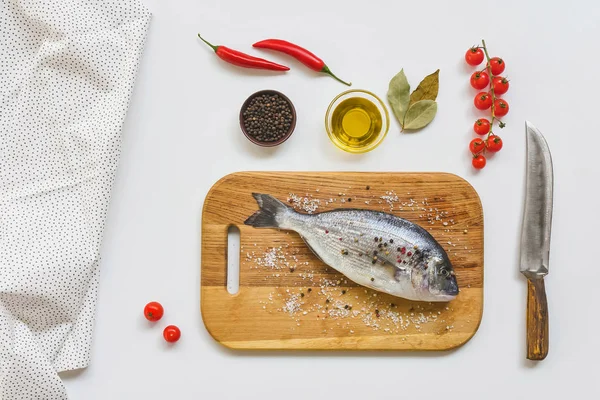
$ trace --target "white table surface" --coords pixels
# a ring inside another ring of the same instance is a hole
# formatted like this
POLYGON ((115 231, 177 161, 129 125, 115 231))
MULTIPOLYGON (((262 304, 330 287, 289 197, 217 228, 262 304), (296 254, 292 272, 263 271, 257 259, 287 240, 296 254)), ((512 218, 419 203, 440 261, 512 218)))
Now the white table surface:
POLYGON ((240 1, 144 0, 154 15, 123 135, 123 149, 102 250, 101 281, 92 362, 86 370, 63 375, 72 399, 427 399, 490 399, 546 397, 600 398, 597 372, 599 319, 596 308, 600 270, 597 252, 598 163, 594 161, 598 144, 598 50, 600 3, 596 1, 348 1, 240 1), (199 308, 201 206, 209 187, 223 175, 241 170, 437 171, 453 172, 465 178, 478 190, 485 212, 485 307, 482 325, 473 339, 457 351, 442 353, 236 353, 219 346, 204 329, 199 308), (254 54, 251 43, 274 36, 296 42, 319 54, 342 77, 385 98, 389 79, 404 67, 413 88, 424 75, 441 68, 438 117, 427 129, 413 135, 400 134, 395 120, 383 145, 368 155, 348 155, 336 149, 327 139, 322 121, 330 99, 347 88, 329 77, 319 76, 286 56, 266 55, 293 68, 285 76, 241 70, 226 65, 195 37, 198 31, 214 42, 254 54), (550 313, 550 355, 538 365, 524 360, 526 283, 517 271, 524 179, 524 119, 529 119, 545 134, 553 154, 555 170, 555 201, 550 274, 546 281, 550 313), (467 149, 477 114, 471 102, 475 92, 468 84, 471 71, 463 62, 464 51, 484 37, 493 55, 505 58, 512 87, 505 97, 510 104, 503 149, 480 174, 472 170, 467 149), (267 88, 279 89, 292 99, 300 116, 292 139, 273 151, 250 145, 240 132, 237 118, 241 103, 252 92, 267 88), (142 307, 150 300, 162 301, 167 315, 154 327, 142 318, 142 307), (170 322, 182 328, 182 340, 170 349, 161 338, 162 328, 170 322))

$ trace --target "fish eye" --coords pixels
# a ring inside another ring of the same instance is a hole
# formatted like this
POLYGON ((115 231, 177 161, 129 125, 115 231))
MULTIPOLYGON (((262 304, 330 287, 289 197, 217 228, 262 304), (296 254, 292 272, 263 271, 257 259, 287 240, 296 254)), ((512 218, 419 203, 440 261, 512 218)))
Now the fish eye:
POLYGON ((448 277, 449 276, 449 272, 445 269, 441 269, 440 272, 444 277, 448 277))

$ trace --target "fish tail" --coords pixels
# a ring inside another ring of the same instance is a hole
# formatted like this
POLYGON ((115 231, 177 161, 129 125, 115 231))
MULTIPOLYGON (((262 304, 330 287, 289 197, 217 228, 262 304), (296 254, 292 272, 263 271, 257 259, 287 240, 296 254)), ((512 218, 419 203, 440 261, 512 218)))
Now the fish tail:
POLYGON ((279 228, 279 224, 277 221, 277 216, 281 215, 289 210, 289 207, 277 199, 270 195, 254 193, 252 195, 256 200, 260 209, 247 219, 243 224, 248 225, 258 228, 279 228))

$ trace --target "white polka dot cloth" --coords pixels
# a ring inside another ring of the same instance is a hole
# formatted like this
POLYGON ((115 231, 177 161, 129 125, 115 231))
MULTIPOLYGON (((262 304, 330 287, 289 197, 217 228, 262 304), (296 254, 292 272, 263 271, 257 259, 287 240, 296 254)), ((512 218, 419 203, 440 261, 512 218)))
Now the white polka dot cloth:
POLYGON ((99 251, 112 183, 119 157, 120 136, 150 20, 150 12, 135 0, 1 0, 0 5, 0 399, 66 399, 67 395, 57 372, 85 367, 89 362, 98 280, 99 251))

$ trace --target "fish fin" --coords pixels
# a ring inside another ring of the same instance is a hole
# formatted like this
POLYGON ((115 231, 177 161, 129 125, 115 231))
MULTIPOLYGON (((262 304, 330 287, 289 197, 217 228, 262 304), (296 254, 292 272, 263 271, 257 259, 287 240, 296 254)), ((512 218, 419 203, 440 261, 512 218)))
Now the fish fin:
POLYGON ((279 226, 276 217, 289 209, 286 205, 277 199, 270 195, 254 193, 252 195, 256 200, 260 209, 247 219, 243 224, 248 225, 258 228, 278 228, 279 226))
POLYGON ((302 236, 301 237, 302 239, 307 246, 316 257, 322 262, 327 265, 328 265, 320 256, 314 249, 306 239, 302 236))

